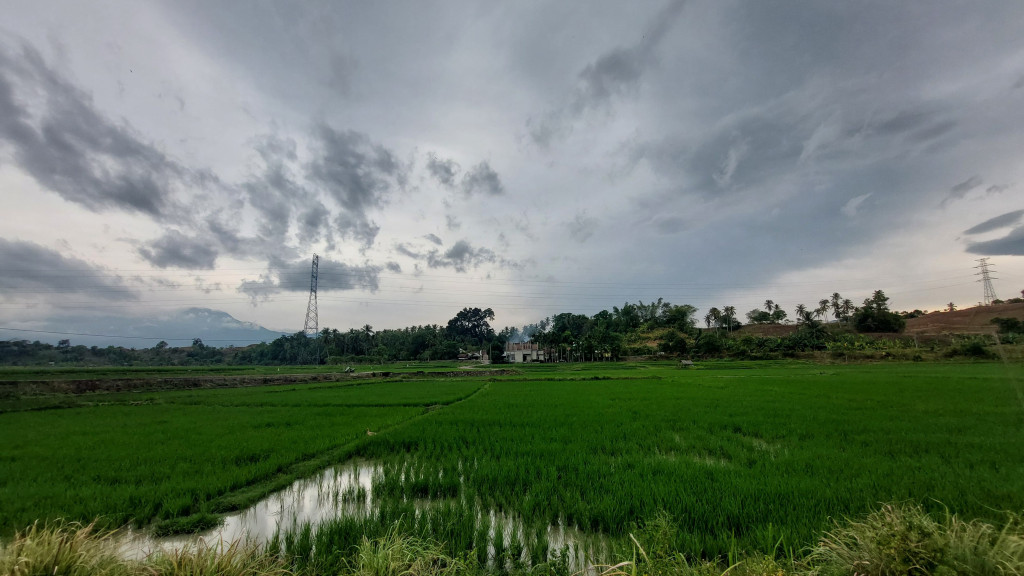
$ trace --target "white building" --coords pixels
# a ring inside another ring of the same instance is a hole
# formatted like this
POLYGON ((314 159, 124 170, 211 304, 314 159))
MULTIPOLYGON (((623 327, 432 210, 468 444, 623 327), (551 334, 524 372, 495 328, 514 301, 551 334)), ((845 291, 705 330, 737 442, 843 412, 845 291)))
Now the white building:
POLYGON ((520 343, 506 343, 505 348, 505 358, 507 362, 513 363, 546 362, 545 350, 540 348, 537 342, 522 342, 520 343))

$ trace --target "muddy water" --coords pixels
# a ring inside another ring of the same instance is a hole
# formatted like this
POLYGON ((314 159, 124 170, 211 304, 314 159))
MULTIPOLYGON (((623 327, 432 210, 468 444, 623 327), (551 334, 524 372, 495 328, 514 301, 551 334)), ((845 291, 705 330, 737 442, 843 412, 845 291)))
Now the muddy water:
MULTIPOLYGON (((247 509, 225 516, 221 526, 205 532, 190 535, 156 538, 143 531, 128 532, 122 545, 125 556, 139 558, 158 550, 178 550, 197 544, 216 547, 238 541, 262 543, 270 540, 278 531, 282 532, 309 524, 315 527, 323 521, 341 517, 360 517, 374 512, 373 477, 381 472, 379 464, 367 461, 355 460, 325 470, 312 477, 296 481, 286 489, 272 494, 247 509)), ((573 570, 580 570, 594 563, 594 559, 606 557, 609 551, 609 541, 605 537, 584 533, 573 527, 558 524, 547 527, 547 539, 551 555, 565 552, 573 570)), ((503 526, 504 542, 510 542, 513 532, 524 533, 523 524, 516 519, 491 510, 489 523, 491 542, 495 536, 495 526, 503 526)), ((420 511, 434 504, 428 500, 419 500, 414 503, 420 511)), ((489 546, 490 562, 494 560, 494 546, 489 546)))

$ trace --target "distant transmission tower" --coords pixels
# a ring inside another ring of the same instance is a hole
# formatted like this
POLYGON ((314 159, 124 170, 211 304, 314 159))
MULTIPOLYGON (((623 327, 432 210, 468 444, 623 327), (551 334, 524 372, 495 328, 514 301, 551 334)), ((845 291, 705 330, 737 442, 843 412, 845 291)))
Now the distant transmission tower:
POLYGON ((314 254, 312 261, 310 292, 304 327, 304 333, 309 337, 316 337, 318 334, 318 317, 317 294, 318 272, 318 255, 314 254))
POLYGON ((987 306, 997 299, 991 280, 996 279, 990 275, 991 270, 988 263, 989 257, 978 259, 979 265, 974 267, 980 270, 976 275, 982 277, 977 281, 983 283, 984 291, 984 299, 983 304, 987 306))
POLYGON ((320 360, 320 346, 318 326, 317 286, 318 282, 318 255, 314 254, 312 262, 311 276, 310 293, 303 331, 307 337, 314 339, 311 351, 308 347, 300 359, 300 364, 319 364, 320 360))

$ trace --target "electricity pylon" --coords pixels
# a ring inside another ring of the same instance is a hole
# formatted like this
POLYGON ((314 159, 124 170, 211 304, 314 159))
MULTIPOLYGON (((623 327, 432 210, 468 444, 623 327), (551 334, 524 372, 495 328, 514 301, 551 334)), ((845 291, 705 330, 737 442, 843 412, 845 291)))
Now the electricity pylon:
POLYGON ((998 279, 991 276, 988 262, 989 258, 985 257, 976 260, 980 264, 974 267, 981 270, 975 274, 982 277, 977 281, 983 283, 984 293, 984 297, 983 304, 987 306, 997 299, 991 280, 998 279))
POLYGON ((312 349, 312 353, 304 353, 301 363, 308 363, 319 364, 320 360, 320 344, 318 326, 317 288, 318 280, 318 255, 314 254, 312 261, 310 292, 303 332, 309 338, 313 338, 312 349))

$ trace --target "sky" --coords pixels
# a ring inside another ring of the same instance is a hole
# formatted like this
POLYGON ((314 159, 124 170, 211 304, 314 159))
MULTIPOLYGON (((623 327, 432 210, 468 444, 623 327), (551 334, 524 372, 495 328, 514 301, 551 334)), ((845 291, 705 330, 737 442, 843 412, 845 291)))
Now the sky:
POLYGON ((771 299, 790 311, 838 292, 857 303, 882 288, 894 309, 966 307, 983 300, 975 260, 989 256, 998 297, 1021 296, 1024 273, 1024 5, 1014 1, 953 2, 688 1, 488 2, 70 1, 6 0, 0 41, 0 339, 47 339, 54 332, 133 331, 137 338, 161 338, 161 322, 201 308, 278 331, 298 332, 305 322, 313 254, 319 255, 318 327, 375 329, 445 323, 464 307, 493 308, 497 327, 530 323, 559 312, 589 314, 630 302, 663 299, 700 309, 733 305, 742 313, 771 299))

